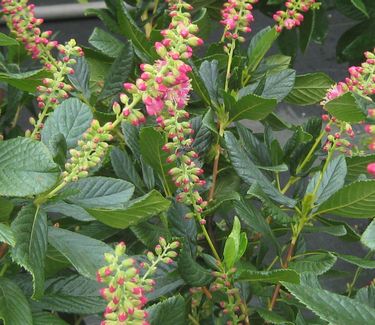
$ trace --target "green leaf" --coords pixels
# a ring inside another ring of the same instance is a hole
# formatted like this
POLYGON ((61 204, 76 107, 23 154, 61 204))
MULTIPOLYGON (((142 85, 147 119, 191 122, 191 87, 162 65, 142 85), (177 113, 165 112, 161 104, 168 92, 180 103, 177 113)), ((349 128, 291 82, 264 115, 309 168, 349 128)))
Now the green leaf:
POLYGON ((174 296, 167 299, 157 304, 150 306, 147 310, 149 314, 149 318, 148 319, 151 325, 158 325, 162 324, 165 325, 181 325, 187 323, 187 317, 184 298, 179 295, 178 296, 174 296))
POLYGON ((189 65, 192 67, 192 70, 189 76, 190 76, 191 79, 194 92, 201 98, 206 105, 211 106, 211 103, 210 96, 206 87, 203 81, 200 76, 199 71, 195 64, 193 60, 189 59, 191 60, 188 60, 189 65))
POLYGON ((125 45, 116 38, 109 33, 97 27, 96 26, 90 37, 88 41, 92 46, 101 52, 109 57, 114 58, 119 57, 121 52, 125 45))
POLYGON ((264 98, 270 98, 275 99, 280 102, 291 92, 294 86, 296 77, 296 71, 292 69, 288 69, 272 74, 266 78, 263 90, 261 96, 264 98))
POLYGON ((134 59, 134 53, 132 43, 128 42, 124 47, 112 65, 105 80, 103 89, 99 96, 99 100, 101 100, 114 95, 120 92, 123 88, 123 84, 128 78, 133 71, 134 59))
POLYGON ((74 71, 75 71, 73 75, 68 74, 68 78, 69 80, 75 88, 75 90, 82 92, 82 93, 86 99, 89 99, 91 95, 89 84, 90 78, 90 69, 87 60, 83 57, 80 57, 76 58, 77 63, 74 66, 74 71))
POLYGON ((348 170, 346 178, 347 181, 352 182, 358 180, 359 175, 367 174, 367 165, 375 161, 375 154, 371 154, 371 155, 360 156, 346 157, 346 161, 348 170))
POLYGON ((12 212, 14 208, 14 206, 12 202, 6 198, 0 197, 0 221, 4 221, 8 220, 10 215, 12 212))
POLYGON ((362 0, 350 0, 352 4, 368 18, 370 17, 368 12, 367 11, 366 7, 362 0))
POLYGON ((327 75, 324 73, 319 72, 315 73, 311 73, 303 75, 296 76, 294 87, 284 100, 289 103, 303 106, 306 105, 310 105, 318 103, 325 97, 327 91, 335 82, 327 75))
POLYGON ((239 256, 240 241, 241 231, 241 225, 239 219, 235 216, 232 230, 227 239, 225 243, 223 255, 224 257, 224 262, 226 266, 228 269, 232 268, 234 264, 238 261, 241 256, 239 256))
POLYGON ((69 324, 59 318, 55 315, 51 313, 40 311, 36 312, 33 312, 32 316, 33 320, 33 325, 52 325, 50 324, 57 325, 67 325, 69 324))
POLYGON ((331 197, 320 206, 317 213, 322 214, 328 213, 344 217, 359 218, 367 218, 375 216, 375 181, 359 181, 344 187, 331 196, 331 197))
POLYGON ((233 134, 229 132, 225 132, 225 141, 229 156, 231 161, 234 168, 238 174, 246 183, 251 184, 257 182, 264 192, 270 196, 274 200, 280 203, 291 207, 295 205, 295 200, 289 198, 281 194, 268 179, 264 176, 250 159, 242 147, 236 139, 233 134))
POLYGON ((334 253, 338 258, 345 261, 349 263, 360 267, 364 269, 374 269, 375 267, 375 260, 370 260, 365 258, 361 258, 361 257, 343 254, 334 253))
POLYGON ((105 224, 114 228, 123 229, 133 226, 141 222, 148 220, 149 218, 167 210, 170 205, 170 201, 166 199, 157 191, 154 190, 149 193, 135 200, 129 202, 128 206, 122 209, 111 210, 109 209, 87 209, 88 212, 95 218, 105 224))
POLYGON ((33 140, 29 138, 17 138, 0 142, 0 196, 13 196, 22 197, 41 193, 51 188, 56 182, 58 178, 57 165, 53 162, 52 157, 47 148, 41 142, 33 140))
POLYGON ((199 286, 205 286, 213 280, 212 276, 209 271, 209 270, 203 267, 195 261, 186 243, 184 243, 182 249, 180 250, 180 254, 177 262, 178 264, 178 270, 181 276, 186 283, 194 287, 199 286))
POLYGON ((375 285, 369 285, 369 286, 359 289, 356 294, 355 299, 356 300, 367 305, 372 308, 375 308, 375 285))
POLYGON ((366 116, 364 112, 361 108, 357 99, 352 93, 348 92, 330 101, 325 104, 325 109, 331 114, 338 119, 343 121, 355 123, 365 120, 366 116))
POLYGON ((340 221, 335 220, 331 218, 330 219, 321 217, 318 217, 318 220, 325 225, 332 226, 342 226, 344 227, 346 231, 346 235, 343 236, 339 239, 347 240, 345 241, 355 242, 360 240, 360 237, 358 233, 350 226, 347 223, 340 221))
POLYGON ((11 224, 11 228, 14 234, 16 243, 11 252, 12 258, 15 262, 25 268, 33 276, 33 299, 39 299, 43 294, 45 277, 44 272, 45 260, 47 248, 47 217, 45 213, 37 207, 30 205, 22 208, 16 218, 11 224))
POLYGON ((250 203, 243 200, 239 201, 234 201, 234 205, 236 212, 244 224, 265 236, 277 249, 280 249, 279 244, 274 235, 269 225, 266 221, 262 215, 258 210, 253 208, 250 203))
POLYGON ((142 59, 146 59, 146 62, 150 60, 153 53, 151 46, 151 42, 147 39, 145 35, 142 31, 136 24, 127 9, 124 2, 121 0, 115 0, 116 11, 118 20, 120 26, 120 30, 121 34, 125 36, 129 40, 130 40, 137 50, 137 55, 141 57, 142 59))
POLYGON ((61 133, 65 138, 68 149, 75 148, 78 141, 90 126, 93 118, 92 112, 88 106, 76 98, 71 98, 64 101, 56 108, 47 119, 41 133, 43 143, 49 147, 51 146, 50 142, 55 134, 61 133))
MULTIPOLYGON (((344 186, 347 170, 345 158, 343 155, 340 155, 329 162, 329 163, 322 177, 321 181, 315 194, 315 204, 319 205, 327 200, 327 199, 344 186)), ((321 172, 317 172, 311 180, 306 190, 306 194, 313 194, 314 190, 318 183, 321 176, 321 172)))
MULTIPOLYGON (((46 286, 45 294, 40 301, 36 302, 36 306, 42 309, 48 309, 57 312, 83 314, 91 314, 103 312, 107 303, 104 300, 99 294, 100 285, 95 280, 91 280, 81 276, 74 275, 67 277, 60 277, 48 280, 46 286)), ((47 323, 50 325, 55 325, 55 323, 47 323)))
POLYGON ((19 45, 18 41, 13 38, 10 37, 3 33, 0 33, 0 46, 15 46, 19 45))
POLYGON ((302 25, 300 26, 299 31, 299 43, 302 54, 303 52, 304 54, 309 45, 313 36, 314 31, 316 22, 316 15, 315 10, 310 10, 304 14, 304 20, 302 25))
POLYGON ((290 262, 288 267, 294 270, 299 273, 312 273, 318 275, 324 274, 325 273, 332 268, 335 263, 337 259, 335 255, 328 253, 329 254, 324 254, 308 255, 302 258, 297 259, 290 262))
POLYGON ((51 75, 43 69, 39 69, 41 70, 36 70, 32 71, 16 73, 8 73, 0 72, 0 81, 8 84, 16 88, 26 92, 34 93, 37 87, 42 84, 42 80, 47 77, 50 77, 51 75))
POLYGON ((251 78, 254 80, 258 80, 262 78, 266 75, 270 75, 274 73, 280 72, 288 68, 290 64, 291 60, 291 56, 285 56, 280 54, 276 54, 267 57, 262 60, 258 68, 255 72, 253 77, 251 78))
POLYGON ((328 291, 307 286, 297 285, 286 283, 282 284, 300 301, 321 318, 335 325, 348 324, 371 324, 375 322, 375 310, 365 305, 347 297, 336 294, 328 291))
POLYGON ((335 236, 339 237, 347 235, 347 231, 344 225, 340 224, 335 226, 335 225, 324 227, 314 226, 305 226, 303 230, 308 233, 326 233, 335 236))
POLYGON ((361 243, 369 248, 374 251, 375 249, 375 220, 372 220, 372 221, 369 226, 368 226, 364 232, 361 237, 361 243))
POLYGON ((11 228, 8 226, 4 224, 0 223, 0 242, 2 243, 6 243, 11 246, 15 246, 16 243, 15 236, 11 228))
POLYGON ((219 105, 219 97, 220 99, 219 92, 219 76, 218 61, 216 60, 210 61, 212 62, 205 60, 201 65, 199 69, 199 74, 208 92, 212 102, 216 105, 219 105))
POLYGON ((4 277, 0 277, 0 319, 4 320, 4 325, 33 325, 32 317, 30 307, 26 298, 20 288, 14 283, 10 280, 4 277))
POLYGON ((99 177, 92 177, 84 178, 76 182, 71 183, 67 185, 62 193, 66 192, 66 199, 72 203, 83 207, 92 208, 120 208, 131 199, 134 192, 134 185, 125 181, 119 179, 97 176, 99 177), (73 193, 70 196, 69 193, 73 193))
POLYGON ((277 283, 281 281, 299 284, 300 280, 298 273, 293 270, 279 269, 278 270, 264 271, 242 270, 238 270, 237 280, 244 281, 256 282, 277 283))
POLYGON ((49 227, 48 232, 48 242, 71 262, 71 263, 80 274, 89 278, 95 279, 96 271, 105 264, 103 257, 104 254, 113 251, 110 247, 101 241, 67 230, 54 227, 49 227))
POLYGON ((135 160, 131 158, 127 152, 122 150, 117 147, 112 149, 110 154, 112 166, 115 172, 116 176, 129 182, 133 183, 138 192, 144 194, 145 192, 144 184, 137 171, 134 164, 135 160))
POLYGON ((166 161, 169 155, 161 149, 165 142, 164 136, 151 127, 146 127, 141 129, 140 136, 140 149, 143 157, 146 163, 150 165, 156 172, 159 176, 163 184, 166 188, 167 193, 175 187, 168 173, 168 172, 174 165, 170 163, 168 164, 166 161))
POLYGON ((295 323, 287 321, 284 317, 281 316, 276 313, 263 308, 257 308, 256 310, 258 313, 267 323, 272 324, 292 325, 295 323))
POLYGON ((275 99, 270 99, 264 98, 251 94, 249 94, 239 99, 229 112, 230 122, 228 123, 245 119, 252 120, 259 120, 263 119, 275 109, 277 102, 275 99))
POLYGON ((65 216, 71 217, 77 220, 85 222, 95 220, 85 209, 79 206, 73 204, 69 204, 63 201, 59 201, 55 202, 51 202, 45 205, 43 205, 43 210, 47 212, 48 213, 56 213, 61 214, 65 216))
POLYGON ((251 39, 247 52, 248 60, 248 64, 247 69, 251 75, 255 71, 258 66, 278 36, 278 34, 275 29, 268 26, 260 31, 251 39))

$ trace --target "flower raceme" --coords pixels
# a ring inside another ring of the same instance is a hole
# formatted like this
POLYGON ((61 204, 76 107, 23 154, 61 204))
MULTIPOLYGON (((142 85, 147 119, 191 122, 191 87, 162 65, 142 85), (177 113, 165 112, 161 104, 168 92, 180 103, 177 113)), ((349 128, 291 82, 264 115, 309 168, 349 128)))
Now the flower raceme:
POLYGON ((260 0, 230 0, 225 3, 221 12, 222 18, 223 19, 219 22, 225 26, 224 37, 229 40, 238 40, 242 42, 245 41, 245 37, 240 36, 240 32, 245 33, 251 32, 250 24, 254 19, 252 14, 253 4, 257 3, 260 0))
POLYGON ((25 135, 38 138, 40 129, 43 127, 43 121, 50 110, 55 108, 61 101, 69 96, 68 93, 72 91, 73 87, 65 82, 66 76, 75 72, 72 66, 77 63, 75 58, 83 55, 82 49, 76 45, 75 41, 71 40, 64 45, 50 39, 53 31, 42 31, 40 27, 43 23, 43 19, 35 17, 33 4, 28 4, 28 0, 1 0, 2 10, 8 27, 15 35, 16 39, 24 44, 27 51, 33 59, 39 60, 44 66, 46 70, 51 72, 53 78, 45 78, 42 85, 36 87, 39 94, 37 98, 38 106, 42 111, 38 116, 38 120, 31 119, 30 121, 34 128, 33 132, 27 131, 25 135), (55 49, 59 52, 60 58, 56 60, 50 52, 55 49))
POLYGON ((316 0, 289 0, 285 2, 286 10, 280 10, 276 12, 273 16, 273 18, 277 24, 276 27, 277 32, 281 32, 285 28, 289 30, 293 29, 295 27, 300 25, 304 19, 303 13, 304 13, 311 9, 318 9, 321 3, 317 3, 316 0))
POLYGON ((189 12, 193 8, 184 1, 167 1, 169 6, 169 14, 171 21, 168 28, 162 31, 163 41, 155 43, 155 49, 160 58, 152 64, 141 64, 140 68, 142 73, 135 83, 125 83, 124 87, 128 94, 132 95, 132 101, 126 93, 120 96, 121 101, 125 106, 122 112, 131 119, 132 124, 137 125, 143 121, 144 117, 134 109, 135 103, 142 100, 149 115, 155 116, 160 129, 167 133, 169 141, 163 146, 163 150, 169 153, 168 159, 169 163, 175 162, 177 166, 169 171, 177 187, 181 189, 181 193, 177 195, 177 200, 193 206, 195 216, 201 221, 200 215, 207 202, 203 200, 196 188, 206 183, 198 177, 204 172, 193 160, 198 158, 198 154, 191 149, 193 142, 191 135, 193 131, 191 125, 187 120, 189 113, 184 109, 188 102, 191 89, 191 83, 188 73, 193 69, 182 60, 192 57, 192 47, 202 45, 203 41, 194 34, 198 32, 198 27, 191 22, 191 16, 189 12))
POLYGON ((105 260, 107 265, 98 270, 97 275, 97 282, 107 284, 100 292, 102 296, 108 303, 104 313, 105 320, 100 325, 123 325, 127 324, 140 325, 148 325, 147 319, 148 313, 143 309, 147 302, 146 294, 152 291, 156 281, 149 277, 155 273, 159 263, 171 264, 177 255, 175 251, 179 246, 179 242, 176 241, 168 244, 165 239, 161 237, 158 244, 155 248, 155 254, 151 252, 146 253, 148 261, 139 263, 133 258, 125 256, 126 246, 122 241, 116 246, 114 254, 105 254, 105 260))

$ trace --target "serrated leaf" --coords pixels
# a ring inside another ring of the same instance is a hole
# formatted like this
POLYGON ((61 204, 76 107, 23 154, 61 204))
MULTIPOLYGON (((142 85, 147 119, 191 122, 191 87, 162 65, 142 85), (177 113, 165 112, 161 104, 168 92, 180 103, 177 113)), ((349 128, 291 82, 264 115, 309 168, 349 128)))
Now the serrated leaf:
POLYGON ((325 109, 331 114, 338 119, 343 121, 355 123, 365 120, 366 115, 362 109, 361 110, 360 104, 356 98, 352 93, 348 92, 330 101, 325 104, 325 109))
POLYGON ((99 96, 99 100, 104 99, 120 92, 123 88, 123 83, 127 80, 129 76, 132 72, 134 63, 134 53, 132 43, 128 42, 124 47, 116 59, 113 63, 104 82, 104 86, 99 96))
POLYGON ((117 58, 120 54, 123 48, 124 48, 124 44, 122 43, 116 38, 109 33, 97 27, 96 26, 90 37, 88 41, 91 45, 104 54, 112 58, 117 58))
POLYGON ((225 132, 225 139, 226 145, 230 159, 234 168, 238 174, 246 183, 251 184, 257 182, 264 192, 270 196, 274 200, 282 204, 289 206, 295 206, 295 200, 289 198, 281 194, 273 185, 259 170, 250 159, 244 150, 236 139, 233 134, 229 132, 225 132))
POLYGON ((322 214, 328 213, 344 217, 359 218, 367 218, 375 216, 375 181, 358 181, 344 187, 331 196, 331 197, 320 206, 317 213, 322 214))
POLYGON ((248 60, 248 64, 247 68, 250 74, 257 68, 259 64, 274 42, 278 36, 278 34, 275 29, 268 26, 260 31, 251 39, 247 52, 248 60))
POLYGON ((310 105, 318 103, 325 97, 327 91, 334 82, 329 76, 320 72, 315 73, 311 73, 303 75, 296 76, 295 82, 294 86, 292 90, 285 99, 286 102, 298 105, 310 105))
POLYGON ((11 228, 8 226, 4 224, 0 223, 0 242, 2 243, 6 243, 11 246, 15 246, 16 243, 14 234, 11 228))
POLYGON ((12 258, 15 262, 25 268, 33 276, 33 298, 38 299, 43 295, 45 278, 44 271, 45 260, 47 248, 47 215, 38 207, 30 205, 22 208, 15 219, 11 224, 11 228, 14 234, 16 243, 11 252, 12 258))
POLYGON ((177 262, 178 264, 178 270, 181 276, 188 285, 195 286, 203 286, 209 284, 213 280, 212 276, 209 271, 209 270, 203 267, 197 263, 191 254, 190 250, 185 243, 184 243, 182 248, 177 262))
POLYGON ((46 121, 41 133, 42 141, 46 146, 50 147, 50 142, 54 135, 59 133, 63 135, 66 141, 67 147, 68 149, 76 147, 78 141, 86 130, 90 127, 93 116, 89 107, 78 99, 76 98, 71 98, 62 102, 51 114, 46 121))
POLYGON ((241 256, 239 256, 240 240, 241 225, 239 219, 235 216, 233 223, 233 227, 231 232, 228 237, 225 243, 223 255, 224 257, 224 262, 226 266, 228 269, 232 268, 232 267, 241 256))
POLYGON ((242 281, 258 282, 275 283, 282 281, 299 284, 300 280, 298 273, 293 270, 279 269, 280 270, 263 271, 243 270, 239 270, 236 279, 242 281))
POLYGON ((12 196, 23 197, 38 194, 48 190, 55 184, 58 178, 57 165, 53 162, 52 157, 45 145, 29 138, 17 138, 0 142, 0 196, 12 196))
POLYGON ((342 239, 348 241, 355 242, 360 240, 360 235, 350 226, 347 223, 340 221, 335 220, 331 218, 330 219, 321 217, 318 217, 318 220, 325 225, 332 226, 342 226, 344 227, 346 231, 346 235, 342 236, 340 239, 342 239))
MULTIPOLYGON (((315 204, 319 205, 327 200, 327 199, 344 186, 347 169, 345 158, 342 154, 332 160, 328 165, 322 177, 321 181, 315 194, 315 204)), ((321 172, 317 172, 311 180, 306 190, 306 194, 313 194, 321 176, 321 172)))
POLYGON ((0 198, 0 221, 7 221, 14 208, 14 206, 12 202, 8 199, 1 197, 0 198))
POLYGON ((0 319, 4 320, 4 325, 33 325, 31 310, 27 300, 20 288, 16 284, 10 280, 4 277, 0 277, 0 319))
POLYGON ((148 319, 151 325, 158 325, 162 324, 165 325, 182 325, 187 323, 187 318, 184 298, 179 295, 178 296, 174 296, 167 299, 157 304, 150 306, 147 310, 149 314, 149 318, 148 319))
POLYGON ((82 276, 74 275, 67 277, 60 277, 48 280, 46 286, 45 294, 41 300, 36 303, 36 306, 43 309, 49 309, 58 312, 68 313, 87 314, 99 313, 105 310, 106 303, 99 294, 100 285, 94 280, 90 280, 82 276))
POLYGON ((91 177, 80 179, 79 181, 68 184, 65 188, 62 194, 66 193, 66 200, 72 203, 83 207, 92 208, 120 208, 131 199, 134 192, 134 185, 128 182, 118 179, 99 176, 95 177, 91 177))
POLYGON ((365 258, 361 258, 361 257, 344 254, 340 254, 336 253, 335 254, 338 258, 347 262, 351 264, 355 265, 364 269, 374 269, 375 267, 375 260, 370 260, 365 258))
POLYGON ((122 209, 87 209, 88 212, 95 218, 105 224, 117 229, 124 229, 137 224, 167 210, 170 205, 170 201, 166 199, 157 191, 154 190, 141 197, 129 202, 129 205, 122 209))
POLYGON ((286 283, 282 283, 291 293, 295 297, 321 318, 329 322, 333 325, 352 324, 371 324, 375 322, 375 310, 350 298, 333 293, 328 291, 307 286, 297 285, 286 283))
POLYGON ((269 114, 273 111, 276 106, 277 102, 275 99, 264 98, 251 94, 250 94, 243 97, 237 101, 233 107, 229 110, 230 123, 241 120, 245 119, 252 120, 260 120, 265 118, 269 114))
POLYGON ((295 70, 291 69, 287 69, 280 72, 272 74, 266 78, 263 90, 261 96, 264 98, 276 99, 280 103, 292 90, 294 86, 296 75, 295 70))
POLYGON ((347 231, 344 225, 340 224, 341 225, 334 225, 325 227, 313 226, 306 226, 304 227, 304 231, 310 233, 326 233, 335 236, 339 237, 347 235, 347 231))
POLYGON ((336 262, 337 258, 333 254, 327 253, 329 254, 323 254, 309 255, 300 259, 297 259, 290 262, 288 267, 294 270, 299 273, 312 273, 318 275, 324 274, 333 267, 336 262))
POLYGON ((67 230, 54 227, 48 227, 48 242, 71 262, 71 263, 80 274, 91 279, 95 279, 96 271, 106 263, 103 258, 104 254, 113 251, 110 247, 101 241, 89 237, 67 230))
POLYGON ((315 27, 316 21, 315 22, 316 15, 315 10, 309 10, 309 11, 305 13, 304 18, 303 24, 300 26, 299 31, 299 42, 300 48, 302 53, 305 53, 306 50, 311 41, 315 27))
POLYGON ((144 159, 156 172, 159 176, 163 184, 166 188, 167 193, 168 192, 175 187, 168 173, 168 172, 174 165, 166 162, 169 155, 161 149, 165 142, 163 135, 158 132, 150 127, 142 128, 140 135, 140 148, 142 155, 144 159))
POLYGON ((369 13, 368 13, 365 5, 362 0, 350 0, 352 4, 368 18, 369 18, 369 13))
POLYGON ((375 220, 372 220, 372 221, 369 226, 368 226, 364 232, 361 237, 361 243, 366 246, 372 250, 375 250, 375 220))

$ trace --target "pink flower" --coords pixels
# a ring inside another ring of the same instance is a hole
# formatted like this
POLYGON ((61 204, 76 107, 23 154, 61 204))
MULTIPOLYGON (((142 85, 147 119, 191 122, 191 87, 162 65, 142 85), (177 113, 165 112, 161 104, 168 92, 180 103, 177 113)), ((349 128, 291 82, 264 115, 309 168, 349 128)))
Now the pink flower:
POLYGON ((375 163, 372 163, 368 165, 367 168, 367 172, 372 175, 375 176, 375 163))
POLYGON ((146 106, 147 113, 150 115, 157 115, 160 113, 164 106, 164 104, 163 100, 159 97, 155 98, 151 97, 146 97, 143 101, 146 106))
POLYGON ((289 18, 284 21, 284 25, 288 30, 292 29, 295 25, 295 20, 289 18))

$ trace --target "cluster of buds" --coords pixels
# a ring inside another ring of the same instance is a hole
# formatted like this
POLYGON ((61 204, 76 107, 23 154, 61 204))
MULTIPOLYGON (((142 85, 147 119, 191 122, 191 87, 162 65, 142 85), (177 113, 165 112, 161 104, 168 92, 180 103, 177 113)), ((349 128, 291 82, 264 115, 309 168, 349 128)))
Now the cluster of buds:
POLYGON ((285 2, 286 10, 280 10, 276 12, 273 16, 273 18, 277 24, 276 25, 276 31, 281 32, 285 28, 289 30, 293 29, 295 27, 300 25, 304 19, 304 17, 302 13, 306 12, 311 9, 318 9, 320 5, 316 0, 289 0, 285 2))
POLYGON ((231 320, 227 322, 227 325, 242 324, 246 316, 242 313, 240 313, 241 307, 243 303, 240 297, 240 293, 238 288, 234 287, 233 280, 234 275, 236 271, 236 268, 232 268, 226 272, 218 271, 213 271, 212 274, 215 277, 215 281, 211 284, 210 289, 211 292, 220 291, 226 294, 227 301, 221 301, 220 306, 222 310, 223 315, 229 316, 231 320))
POLYGON ((324 129, 327 134, 327 140, 323 147, 323 151, 327 152, 331 150, 332 148, 337 151, 345 154, 351 156, 352 154, 352 144, 349 139, 354 138, 355 134, 352 127, 349 123, 342 121, 338 120, 334 117, 332 117, 327 114, 322 114, 322 121, 327 123, 324 129))
POLYGON ((93 120, 91 126, 83 135, 83 139, 78 141, 78 149, 70 149, 69 153, 71 157, 65 165, 65 170, 62 174, 63 182, 67 183, 78 180, 80 178, 87 177, 89 169, 98 165, 101 161, 106 152, 109 145, 108 145, 107 141, 111 141, 113 137, 110 133, 114 127, 112 122, 108 122, 102 127, 97 120, 93 120))
POLYGON ((28 0, 1 0, 2 10, 8 27, 18 40, 24 44, 25 48, 32 58, 40 60, 44 65, 46 69, 52 73, 52 78, 45 78, 42 84, 36 89, 39 93, 37 98, 38 106, 42 111, 38 116, 38 120, 31 119, 30 122, 34 127, 34 131, 27 130, 25 135, 37 138, 40 136, 39 131, 43 126, 43 121, 49 110, 53 109, 58 105, 60 101, 68 97, 68 93, 72 91, 72 86, 65 83, 65 79, 68 74, 74 74, 74 70, 72 67, 76 62, 75 58, 83 55, 82 49, 76 45, 75 41, 71 40, 64 45, 50 39, 52 31, 43 31, 39 28, 43 24, 43 19, 35 17, 33 4, 28 4, 28 0), (57 49, 60 55, 60 59, 55 59, 51 53, 52 49, 57 49))
POLYGON ((105 258, 107 265, 101 268, 97 273, 97 282, 107 284, 100 292, 102 296, 108 303, 104 313, 105 320, 101 322, 101 325, 123 325, 127 324, 140 325, 147 325, 150 323, 147 321, 148 313, 143 309, 147 302, 146 294, 152 291, 155 284, 154 280, 149 278, 150 275, 154 274, 159 263, 165 263, 169 264, 173 262, 172 258, 177 256, 175 249, 179 247, 179 242, 173 242, 168 245, 164 238, 160 238, 159 243, 155 248, 155 254, 151 252, 147 253, 148 262, 143 262, 137 265, 137 261, 133 258, 125 256, 126 249, 126 245, 122 242, 116 246, 114 254, 106 253, 105 258), (142 275, 142 269, 145 274, 142 275))
POLYGON ((372 52, 368 51, 364 53, 367 60, 360 65, 362 66, 352 66, 348 68, 349 77, 345 78, 345 82, 339 82, 335 85, 330 88, 327 93, 325 98, 322 102, 322 105, 326 104, 327 102, 336 98, 340 96, 349 91, 363 96, 369 96, 375 94, 375 48, 372 52))
MULTIPOLYGON (((365 124, 364 129, 368 136, 366 137, 368 148, 371 151, 375 151, 375 125, 371 124, 365 124)), ((375 120, 375 108, 371 108, 373 109, 368 109, 368 121, 375 120)))
MULTIPOLYGON (((252 14, 253 4, 257 3, 260 0, 230 0, 225 3, 221 12, 222 18, 223 19, 219 22, 224 25, 225 29, 223 37, 229 40, 239 40, 240 42, 244 42, 245 38, 239 34, 242 33, 247 33, 251 32, 250 24, 254 19, 252 14)), ((227 44, 226 50, 227 49, 232 44, 227 44)))

